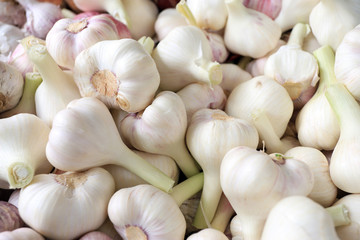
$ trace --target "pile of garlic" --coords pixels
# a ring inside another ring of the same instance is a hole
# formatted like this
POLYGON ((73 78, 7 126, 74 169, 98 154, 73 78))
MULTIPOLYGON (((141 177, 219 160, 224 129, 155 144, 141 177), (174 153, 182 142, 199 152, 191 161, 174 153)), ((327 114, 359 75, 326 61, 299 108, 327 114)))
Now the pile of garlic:
POLYGON ((358 68, 360 44, 357 35, 360 29, 360 2, 356 0, 68 0, 7 0, 0 3, 0 7, 19 14, 19 19, 0 9, 0 204, 0 239, 71 239, 158 240, 229 239, 240 240, 313 239, 347 240, 360 238, 360 183, 358 159, 360 155, 360 101, 358 68))

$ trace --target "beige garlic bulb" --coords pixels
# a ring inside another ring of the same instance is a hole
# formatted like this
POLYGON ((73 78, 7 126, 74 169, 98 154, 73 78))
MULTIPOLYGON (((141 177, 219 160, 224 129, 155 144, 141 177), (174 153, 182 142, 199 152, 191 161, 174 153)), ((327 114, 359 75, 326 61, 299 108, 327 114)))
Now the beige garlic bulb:
POLYGON ((194 26, 180 26, 175 28, 162 40, 159 43, 152 54, 160 74, 160 88, 163 90, 177 91, 189 84, 195 82, 204 82, 210 85, 216 85, 220 83, 222 79, 222 72, 219 63, 212 61, 213 56, 211 47, 204 33, 198 28, 194 26))
MULTIPOLYGON (((238 232, 242 235, 236 237, 246 240, 251 240, 260 239, 263 227, 268 214, 275 204, 287 196, 298 195, 306 196, 311 192, 314 182, 312 173, 309 167, 304 163, 298 160, 291 158, 285 158, 280 154, 274 154, 270 155, 245 146, 238 146, 227 152, 221 164, 220 173, 221 186, 225 194, 235 211, 238 221, 240 221, 241 228, 238 232)), ((233 237, 235 237, 234 230, 232 230, 233 237)))
POLYGON ((0 234, 0 240, 45 240, 43 236, 42 236, 37 232, 31 228, 27 227, 21 227, 23 228, 19 228, 12 231, 8 231, 2 232, 0 234))
POLYGON ((225 28, 224 37, 226 47, 233 53, 254 58, 262 57, 275 48, 277 43, 280 38, 281 32, 280 26, 271 19, 271 18, 264 14, 255 10, 247 8, 242 4, 242 0, 224 0, 228 11, 228 16, 227 23, 225 28))
POLYGON ((282 240, 288 239, 299 240, 316 240, 320 239, 335 240, 340 240, 336 233, 333 220, 330 214, 319 204, 304 196, 291 196, 286 198, 285 198, 276 204, 271 210, 267 219, 262 235, 261 240, 271 240, 275 239, 282 240))
POLYGON ((266 113, 277 136, 281 137, 284 133, 293 112, 293 103, 286 89, 274 80, 265 76, 258 76, 240 84, 233 90, 229 96, 226 104, 225 111, 228 115, 252 122, 252 115, 255 111, 262 110, 266 113))
POLYGON ((200 199, 204 213, 204 215, 199 207, 193 223, 197 228, 206 228, 206 220, 211 222, 215 214, 221 196, 222 190, 220 184, 220 165, 226 153, 231 149, 238 146, 247 146, 251 148, 256 149, 259 141, 259 137, 256 128, 250 123, 244 120, 231 117, 221 110, 217 109, 201 109, 194 114, 188 128, 186 135, 186 142, 190 152, 202 169, 204 173, 204 185, 202 194, 200 199))
POLYGON ((308 197, 316 202, 320 204, 324 207, 329 207, 334 203, 337 193, 337 188, 332 181, 330 174, 329 165, 326 156, 320 151, 314 148, 298 146, 287 151, 284 155, 286 157, 290 157, 301 161, 307 164, 310 168, 313 173, 314 179, 314 186, 308 197))
POLYGON ((120 108, 128 112, 135 112, 143 110, 152 100, 159 85, 160 79, 159 74, 154 61, 150 55, 140 43, 132 39, 122 39, 118 40, 112 40, 102 41, 97 43, 83 51, 76 57, 74 71, 74 79, 80 90, 81 96, 86 97, 94 96, 98 98, 102 101, 109 107, 116 108, 120 108), (106 54, 107 58, 103 58, 104 54, 106 54))
POLYGON ((107 205, 115 189, 114 181, 111 175, 105 170, 101 168, 93 168, 84 172, 69 172, 62 174, 40 174, 35 176, 31 184, 21 190, 19 200, 19 210, 21 218, 31 227, 46 237, 53 239, 73 239, 82 235, 87 232, 97 229, 105 220, 107 216, 107 205))
POLYGON ((218 230, 210 228, 207 228, 200 231, 189 236, 186 240, 228 240, 227 236, 222 232, 218 230))
POLYGON ((186 110, 187 122, 189 124, 194 113, 199 110, 203 108, 218 109, 222 109, 225 107, 226 99, 227 98, 222 88, 217 85, 213 87, 203 83, 193 83, 186 86, 177 92, 177 93, 181 98, 184 103, 186 110))
POLYGON ((45 149, 48 139, 50 128, 40 119, 33 114, 21 113, 8 118, 0 119, 0 145, 3 146, 0 150, 1 159, 0 166, 0 188, 21 188, 29 184, 35 174, 45 173, 49 173, 53 167, 51 165, 48 161, 45 154, 45 149))
POLYGON ((241 68, 237 65, 233 63, 223 63, 221 64, 220 64, 223 74, 223 78, 220 84, 219 85, 224 91, 226 95, 227 97, 233 89, 239 84, 246 81, 251 79, 252 78, 251 74, 241 68))
POLYGON ((360 2, 356 0, 349 0, 345 1, 341 0, 320 0, 320 2, 313 8, 309 17, 309 23, 311 27, 313 33, 318 41, 322 46, 326 45, 330 45, 335 52, 341 42, 346 33, 350 31, 354 28, 360 23, 360 2), (323 21, 326 17, 327 21, 323 21))
POLYGON ((102 40, 115 40, 119 38, 115 23, 105 14, 101 14, 85 18, 77 19, 63 18, 56 22, 49 32, 46 37, 46 45, 49 52, 58 65, 69 69, 73 69, 76 56, 83 50, 102 40))
POLYGON ((185 26, 189 25, 185 17, 179 12, 174 8, 166 8, 160 12, 155 22, 155 26, 154 26, 157 38, 160 41, 165 38, 165 37, 170 31, 179 26, 185 26))

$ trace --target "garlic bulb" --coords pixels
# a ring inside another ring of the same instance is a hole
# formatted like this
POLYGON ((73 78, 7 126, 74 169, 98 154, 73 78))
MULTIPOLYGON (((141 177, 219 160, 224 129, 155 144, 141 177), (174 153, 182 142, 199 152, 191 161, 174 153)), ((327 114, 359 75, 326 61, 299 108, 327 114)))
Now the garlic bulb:
POLYGON ((188 24, 185 17, 182 16, 180 12, 179 12, 174 8, 169 8, 162 10, 159 14, 154 24, 154 27, 157 38, 160 41, 165 38, 165 37, 170 31, 179 26, 187 26, 188 24))
POLYGON ((266 15, 253 9, 247 8, 242 4, 242 0, 224 0, 228 11, 228 18, 224 34, 225 46, 233 53, 254 58, 262 57, 275 48, 277 43, 280 38, 281 32, 279 25, 266 15), (241 32, 241 34, 237 33, 241 32))
POLYGON ((21 73, 14 67, 7 63, 0 61, 0 70, 1 74, 0 81, 0 113, 13 108, 18 104, 23 93, 24 81, 21 73))
MULTIPOLYGON (((24 37, 24 33, 18 28, 12 25, 0 22, 0 61, 7 62, 11 53, 14 51, 18 43, 18 40, 20 40, 24 37)), ((0 4, 2 3, 1 1, 0 4)))
POLYGON ((109 107, 116 108, 120 108, 128 112, 137 112, 142 110, 149 105, 152 100, 159 85, 160 79, 159 74, 154 61, 150 55, 140 43, 132 39, 122 39, 118 40, 109 40, 99 42, 84 50, 76 57, 74 69, 74 79, 80 90, 81 96, 86 97, 94 96, 98 98, 102 101, 109 107), (103 58, 104 54, 106 54, 107 58, 103 58))
POLYGON ((100 232, 104 233, 110 237, 111 237, 112 240, 123 240, 117 232, 114 226, 108 217, 107 218, 104 222, 96 231, 100 231, 100 232))
POLYGON ((271 55, 266 62, 264 70, 264 74, 274 79, 285 87, 297 108, 301 108, 309 99, 309 98, 303 101, 303 95, 309 95, 305 93, 311 91, 313 94, 316 90, 316 85, 319 79, 318 74, 318 65, 314 56, 310 53, 302 50, 303 41, 306 35, 308 35, 310 31, 309 25, 299 23, 294 26, 287 44, 279 48, 277 52, 271 55))
POLYGON ((338 81, 343 83, 355 98, 358 102, 360 99, 360 93, 358 85, 359 81, 357 77, 359 67, 358 64, 358 56, 353 52, 360 48, 358 41, 360 26, 360 24, 346 34, 341 42, 338 47, 335 54, 335 65, 334 67, 335 75, 338 81))
POLYGON ((61 19, 57 21, 46 36, 46 46, 50 54, 59 65, 69 69, 73 69, 75 63, 75 59, 78 54, 85 49, 86 49, 98 42, 104 40, 114 40, 118 39, 118 32, 114 23, 109 17, 104 14, 102 15, 97 15, 79 20, 75 20, 68 18, 61 19))
POLYGON ((341 42, 346 33, 350 31, 357 25, 360 23, 360 2, 356 0, 349 0, 345 1, 339 0, 320 0, 320 2, 313 8, 309 17, 309 22, 313 33, 318 41, 322 46, 326 45, 330 45, 335 52, 341 42), (327 21, 323 21, 326 17, 327 21))
POLYGON ((228 14, 227 11, 224 0, 187 0, 186 3, 191 11, 195 19, 198 26, 202 29, 216 31, 220 30, 225 27, 226 22, 228 14))
POLYGON ((0 188, 21 188, 30 183, 35 174, 44 173, 49 173, 52 168, 45 155, 45 149, 50 130, 47 124, 33 114, 21 113, 8 118, 0 119, 0 145, 5 146, 0 149, 1 160, 0 165, 0 188), (36 141, 34 141, 34 136, 36 136, 36 141))
POLYGON ((222 63, 226 61, 229 55, 229 52, 226 47, 224 41, 223 37, 220 34, 216 33, 209 32, 203 31, 205 34, 210 44, 211 50, 212 48, 212 53, 213 57, 212 60, 217 62, 222 63))
POLYGON ((162 40, 159 43, 152 54, 160 74, 160 88, 163 90, 177 91, 189 84, 195 82, 204 82, 210 85, 216 85, 220 83, 222 79, 222 72, 219 63, 212 61, 213 56, 211 47, 204 33, 199 28, 192 26, 180 26, 175 28, 162 40))
POLYGON ((324 207, 328 207, 334 203, 337 193, 337 189, 331 179, 329 169, 329 165, 326 156, 318 150, 314 148, 298 146, 287 151, 284 155, 286 157, 290 157, 301 161, 307 164, 310 168, 313 174, 314 178, 314 186, 308 197, 316 202, 320 204, 324 207))
MULTIPOLYGON (((172 179, 174 180, 175 184, 178 182, 179 176, 179 170, 174 160, 167 156, 155 154, 148 153, 134 150, 135 153, 147 161, 160 170, 172 179)), ((124 168, 117 165, 106 165, 102 167, 109 172, 113 177, 115 181, 115 189, 118 190, 122 188, 132 187, 138 185, 147 183, 142 179, 124 168)))
POLYGON ((189 124, 194 113, 199 110, 203 108, 218 109, 222 109, 225 107, 226 97, 225 93, 220 86, 215 86, 211 88, 209 85, 201 83, 193 83, 186 86, 177 92, 177 93, 181 98, 184 104, 186 109, 187 123, 189 124))
POLYGON ((224 64, 220 64, 223 74, 223 78, 220 84, 219 85, 224 91, 227 97, 228 95, 229 97, 230 92, 239 84, 246 81, 251 79, 252 78, 251 74, 246 71, 242 69, 237 65, 232 63, 222 63, 224 64))
POLYGON ((115 228, 122 238, 129 240, 164 239, 183 240, 185 235, 186 225, 184 216, 178 207, 182 202, 193 195, 201 189, 203 182, 203 174, 201 173, 189 178, 173 188, 172 194, 169 195, 150 185, 146 184, 128 188, 120 189, 112 196, 108 205, 108 215, 115 228))
POLYGON ((189 236, 186 240, 228 240, 228 239, 224 233, 218 230, 210 228, 207 228, 200 231, 189 236))
POLYGON ((97 231, 93 231, 91 232, 90 232, 82 236, 79 240, 112 240, 112 238, 110 238, 107 234, 97 231))
POLYGON ((26 224, 48 238, 55 239, 74 239, 90 231, 97 229, 105 220, 107 216, 106 211, 108 202, 114 192, 115 186, 114 181, 110 174, 105 170, 101 168, 93 168, 87 171, 74 173, 68 172, 60 175, 52 174, 40 174, 35 176, 31 184, 21 190, 19 200, 19 209, 20 215, 26 224), (73 217, 69 218, 70 214, 73 217))
POLYGON ((2 232, 0 234, 0 240, 45 240, 41 235, 34 230, 30 228, 26 227, 21 227, 23 228, 19 228, 12 231, 8 231, 2 232))
MULTIPOLYGON (((289 158, 285 158, 280 154, 268 155, 251 148, 243 146, 239 146, 234 148, 227 152, 221 164, 220 173, 221 186, 224 192, 235 211, 238 219, 241 223, 242 239, 247 240, 260 239, 262 230, 267 216, 273 206, 283 198, 288 196, 297 195, 301 195, 305 196, 310 193, 314 183, 313 176, 309 167, 304 163, 295 159, 289 158)), ((232 230, 233 237, 236 236, 232 230)))
POLYGON ((123 143, 117 129, 113 119, 108 109, 100 100, 90 97, 85 97, 80 99, 75 100, 68 104, 67 108, 59 112, 55 117, 46 148, 46 156, 53 166, 61 170, 70 171, 77 171, 110 164, 117 164, 131 171, 148 182, 165 191, 169 191, 175 182, 166 175, 126 147, 123 143))
POLYGON ((256 149, 259 139, 256 129, 252 124, 244 120, 231 117, 221 110, 215 109, 201 109, 194 114, 187 130, 186 137, 186 142, 190 152, 202 169, 204 173, 204 185, 201 197, 201 206, 198 210, 193 223, 194 226, 201 229, 207 227, 205 219, 210 222, 212 221, 220 199, 222 191, 220 184, 220 165, 226 153, 231 149, 238 146, 247 146, 251 148, 256 149), (203 214, 201 208, 203 209, 204 215, 203 214))
POLYGON ((27 36, 28 35, 33 35, 41 39, 45 39, 48 32, 53 27, 54 23, 63 17, 61 10, 59 6, 51 3, 34 0, 17 0, 20 4, 25 9, 26 13, 26 22, 23 28, 27 36))
POLYGON ((336 233, 334 223, 330 215, 321 205, 304 196, 291 196, 282 200, 275 205, 270 212, 265 225, 262 235, 261 240, 285 239, 302 240, 316 240, 320 239, 335 240, 340 240, 336 233))
POLYGON ((309 23, 309 16, 313 8, 318 4, 320 0, 282 0, 281 9, 278 16, 275 18, 275 22, 278 23, 281 28, 282 32, 284 32, 291 29, 298 23, 309 23))
POLYGON ((225 109, 226 113, 231 116, 252 122, 252 115, 255 111, 262 110, 266 113, 277 136, 281 137, 284 133, 293 112, 294 107, 291 99, 285 88, 269 77, 263 76, 258 76, 240 84, 232 91, 228 98, 225 109))
POLYGON ((13 0, 9 0, 5 1, 0 1, 0 22, 12 25, 18 27, 22 27, 26 21, 25 10, 17 1, 13 0))
POLYGON ((334 54, 332 50, 329 46, 323 46, 314 52, 314 55, 318 61, 320 73, 319 85, 316 92, 306 104, 302 108, 296 118, 295 122, 299 141, 302 146, 312 147, 321 150, 332 150, 339 139, 340 131, 339 125, 335 115, 332 110, 324 94, 325 90, 332 84, 336 82, 335 74, 333 69, 334 65, 334 54))
POLYGON ((187 123, 185 106, 181 99, 176 93, 169 91, 161 91, 156 97, 152 103, 143 111, 136 114, 131 114, 122 120, 120 129, 121 131, 121 135, 135 148, 139 150, 151 153, 165 155, 173 158, 185 176, 189 177, 199 172, 199 169, 194 160, 188 151, 185 144, 185 135, 187 127, 187 123))
POLYGON ((271 18, 271 19, 275 19, 279 14, 282 7, 282 1, 284 0, 243 0, 243 4, 248 8, 250 8, 256 10, 265 14, 271 18))
POLYGON ((11 231, 24 226, 24 223, 20 217, 19 213, 18 208, 10 203, 4 201, 0 201, 0 233, 6 231, 11 231))
POLYGON ((20 189, 17 189, 13 191, 12 192, 8 200, 8 202, 17 207, 18 207, 18 201, 20 193, 20 189))

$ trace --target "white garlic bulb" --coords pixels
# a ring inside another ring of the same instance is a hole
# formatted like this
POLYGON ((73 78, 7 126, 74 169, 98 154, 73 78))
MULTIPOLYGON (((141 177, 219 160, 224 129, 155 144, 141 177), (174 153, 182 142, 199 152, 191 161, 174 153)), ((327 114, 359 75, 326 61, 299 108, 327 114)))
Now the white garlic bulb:
POLYGON ((72 239, 78 237, 87 232, 97 229, 105 220, 107 216, 107 205, 115 189, 114 181, 111 175, 105 170, 101 168, 93 168, 87 171, 74 173, 68 172, 60 175, 52 174, 40 174, 35 176, 31 184, 21 190, 19 200, 19 210, 21 218, 31 227, 46 237, 53 239, 72 239), (70 214, 73 217, 69 218, 70 214))
POLYGON ((226 95, 227 97, 233 89, 239 84, 246 81, 251 79, 252 78, 251 74, 246 71, 242 69, 237 65, 233 63, 224 63, 220 64, 223 74, 223 78, 220 84, 219 85, 224 91, 226 95))
POLYGON ((8 231, 2 232, 0 234, 0 240, 44 240, 44 237, 42 236, 37 232, 31 228, 27 227, 21 227, 23 228, 19 228, 12 231, 8 231))
POLYGON ((224 37, 226 47, 232 52, 237 54, 254 58, 262 57, 275 48, 277 43, 280 38, 281 32, 280 26, 271 19, 271 18, 264 14, 255 10, 247 8, 242 4, 242 0, 224 0, 228 11, 228 16, 227 23, 225 28, 224 37))
POLYGON ((165 38, 166 35, 172 30, 176 27, 181 26, 187 26, 188 24, 185 17, 182 16, 180 12, 179 12, 174 8, 169 8, 162 10, 159 14, 155 22, 155 26, 154 26, 157 38, 160 41, 165 38))
POLYGON ((152 55, 155 61, 160 74, 160 88, 163 90, 177 91, 189 84, 195 82, 204 82, 210 85, 216 85, 220 83, 222 79, 222 72, 219 63, 212 61, 213 56, 211 47, 204 33, 198 28, 194 26, 180 26, 175 28, 170 32, 166 36, 163 40, 161 40, 153 52, 152 55))
POLYGON ((159 85, 160 79, 159 74, 154 61, 150 55, 140 43, 132 39, 121 39, 119 40, 108 40, 99 42, 84 50, 76 57, 74 69, 74 79, 80 90, 81 96, 86 97, 94 96, 98 98, 102 101, 109 107, 116 108, 120 108, 128 112, 137 112, 143 110, 152 100, 159 85), (107 58, 103 58, 104 54, 106 54, 107 58))
POLYGON ((207 228, 200 231, 189 236, 186 240, 228 240, 227 236, 222 232, 218 230, 210 228, 207 228))

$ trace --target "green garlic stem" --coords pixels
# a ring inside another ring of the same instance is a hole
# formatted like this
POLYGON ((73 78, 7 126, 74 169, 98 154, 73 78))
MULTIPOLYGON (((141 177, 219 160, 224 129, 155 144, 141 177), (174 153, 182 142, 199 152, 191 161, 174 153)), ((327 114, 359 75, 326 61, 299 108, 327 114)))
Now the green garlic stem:
POLYGON ((296 45, 300 47, 301 48, 303 44, 303 42, 305 38, 310 32, 310 26, 307 24, 301 23, 297 23, 294 27, 291 32, 290 37, 287 43, 287 45, 296 45))
POLYGON ((222 194, 215 214, 213 219, 211 223, 211 227, 220 231, 223 232, 225 231, 232 217, 234 216, 235 212, 230 203, 224 194, 222 194))
POLYGON ((331 216, 334 222, 335 227, 347 225, 351 223, 351 221, 348 210, 344 204, 341 204, 337 205, 325 208, 327 211, 331 216))
POLYGON ((24 162, 14 162, 7 168, 8 176, 8 181, 11 189, 20 188, 24 187, 30 183, 33 178, 34 174, 34 169, 26 163, 24 162))
POLYGON ((188 178, 200 172, 200 169, 193 158, 188 151, 185 145, 185 143, 182 143, 175 146, 177 147, 172 149, 171 154, 165 154, 167 155, 174 159, 174 160, 177 164, 186 177, 188 178))
POLYGON ((204 174, 205 173, 201 172, 187 179, 173 187, 169 194, 171 195, 176 202, 179 207, 185 200, 186 200, 190 198, 198 192, 203 188, 204 180, 204 174))
POLYGON ((194 26, 198 27, 196 20, 194 16, 186 3, 186 1, 185 0, 181 0, 176 6, 176 10, 187 20, 189 24, 194 26))
POLYGON ((143 45, 144 49, 151 55, 154 48, 154 42, 151 37, 148 37, 145 36, 141 37, 138 41, 139 43, 143 45))
POLYGON ((223 76, 221 67, 219 63, 210 61, 209 60, 201 59, 202 60, 195 61, 190 70, 195 77, 205 83, 209 84, 211 86, 217 85, 221 83, 222 81, 223 76))

